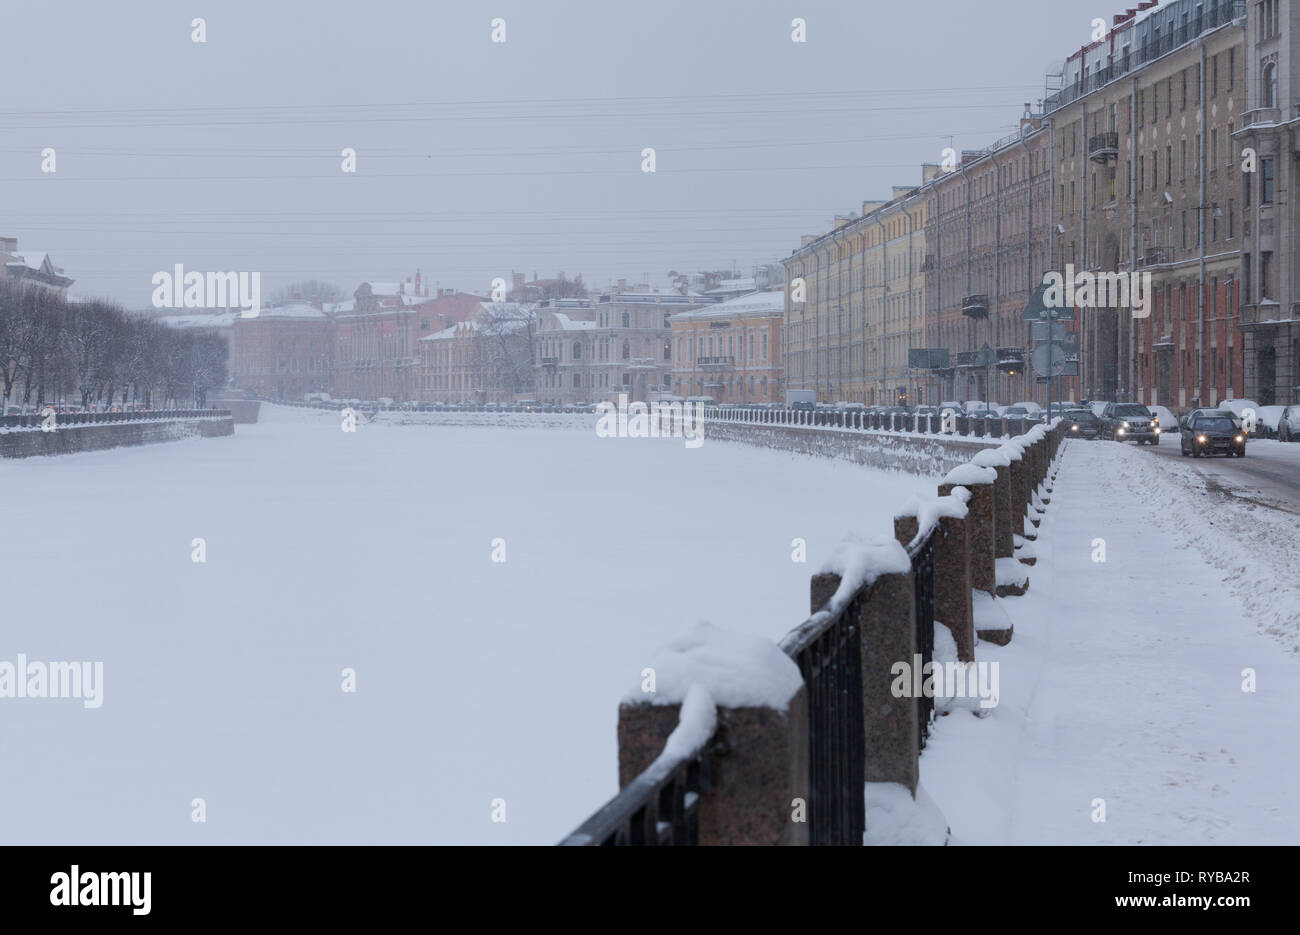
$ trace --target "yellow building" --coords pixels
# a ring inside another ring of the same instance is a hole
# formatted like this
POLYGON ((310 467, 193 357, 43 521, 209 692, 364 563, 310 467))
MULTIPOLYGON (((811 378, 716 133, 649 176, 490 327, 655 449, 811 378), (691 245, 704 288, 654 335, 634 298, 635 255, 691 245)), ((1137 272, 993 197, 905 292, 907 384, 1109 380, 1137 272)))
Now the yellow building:
MULTIPOLYGON (((820 402, 844 401, 887 405, 902 401, 912 405, 922 402, 927 372, 908 370, 908 350, 925 346, 925 202, 918 188, 895 187, 888 202, 863 202, 861 215, 838 216, 830 233, 804 237, 799 249, 786 259, 785 348, 786 387, 815 390, 820 402)), ((925 166, 922 185, 935 175, 937 167, 925 166)))

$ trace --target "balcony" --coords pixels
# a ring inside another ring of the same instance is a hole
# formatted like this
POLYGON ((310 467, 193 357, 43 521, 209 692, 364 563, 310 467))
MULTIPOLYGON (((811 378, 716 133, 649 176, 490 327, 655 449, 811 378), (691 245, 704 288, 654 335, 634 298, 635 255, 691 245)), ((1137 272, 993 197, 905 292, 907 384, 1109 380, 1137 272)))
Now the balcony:
POLYGON ((988 302, 987 295, 981 294, 973 294, 963 298, 961 302, 962 314, 968 317, 975 318, 987 318, 988 314, 988 302))
POLYGON ((998 370, 1007 373, 1014 373, 1025 369, 1025 352, 1023 348, 1017 347, 999 347, 996 351, 998 370))
POLYGON ((734 366, 734 356, 716 356, 712 357, 702 357, 697 360, 700 367, 710 367, 714 368, 723 367, 730 367, 734 366))
POLYGON ((980 360, 980 355, 978 351, 962 351, 955 354, 955 366, 959 369, 977 369, 982 367, 980 360))
POLYGON ((543 367, 549 367, 553 368, 557 366, 559 362, 559 357, 541 357, 541 363, 543 367))
POLYGON ((1253 127, 1270 126, 1281 122, 1281 110, 1277 107, 1266 107, 1246 111, 1242 116, 1241 130, 1249 129, 1253 127))
POLYGON ((1088 146, 1089 159, 1097 163, 1106 164, 1116 160, 1118 156, 1118 131, 1108 131, 1093 136, 1089 139, 1088 146))

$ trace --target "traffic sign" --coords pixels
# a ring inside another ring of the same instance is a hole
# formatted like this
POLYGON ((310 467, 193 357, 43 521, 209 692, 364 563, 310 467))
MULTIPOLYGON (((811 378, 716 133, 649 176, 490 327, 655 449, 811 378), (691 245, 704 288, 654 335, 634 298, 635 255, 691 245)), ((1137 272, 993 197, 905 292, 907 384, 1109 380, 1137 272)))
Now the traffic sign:
POLYGON ((1063 375, 1066 361, 1066 356, 1060 343, 1054 342, 1050 342, 1039 345, 1034 350, 1031 357, 1031 363, 1035 373, 1039 375, 1056 376, 1063 375))

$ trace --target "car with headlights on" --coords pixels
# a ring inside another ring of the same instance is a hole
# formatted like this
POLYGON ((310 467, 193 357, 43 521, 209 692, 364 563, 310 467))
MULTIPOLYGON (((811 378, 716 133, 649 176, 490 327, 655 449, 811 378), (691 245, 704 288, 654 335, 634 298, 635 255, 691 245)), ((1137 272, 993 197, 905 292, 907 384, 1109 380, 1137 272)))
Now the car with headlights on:
POLYGON ((1213 413, 1197 416, 1184 426, 1184 430, 1180 434, 1180 451, 1183 456, 1201 457, 1216 454, 1241 457, 1245 456, 1246 432, 1226 413, 1213 413))
POLYGON ((1086 438, 1095 440, 1100 437, 1101 421, 1090 409, 1080 409, 1067 410, 1061 417, 1066 429, 1067 438, 1086 438))
POLYGON ((1145 405, 1133 403, 1108 403, 1100 415, 1101 427, 1101 437, 1123 442, 1136 441, 1139 445, 1146 443, 1154 445, 1158 444, 1160 431, 1157 421, 1145 405))

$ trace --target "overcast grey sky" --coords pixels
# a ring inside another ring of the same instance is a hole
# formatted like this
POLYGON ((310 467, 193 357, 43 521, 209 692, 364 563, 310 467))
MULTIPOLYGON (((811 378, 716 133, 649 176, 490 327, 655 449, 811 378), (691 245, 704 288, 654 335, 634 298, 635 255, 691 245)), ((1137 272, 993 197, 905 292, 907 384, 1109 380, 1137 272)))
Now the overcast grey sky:
POLYGON ((263 295, 300 277, 329 279, 350 293, 362 279, 395 280, 421 269, 428 283, 484 292, 494 275, 580 273, 595 287, 622 276, 665 284, 667 269, 748 268, 789 254, 801 233, 824 232, 831 217, 919 179, 921 161, 938 162, 944 146, 979 148, 1014 130, 1023 102, 1042 98, 1044 69, 1088 41, 1092 19, 1122 11, 1080 0, 894 3, 835 0, 713 0, 514 2, 196 0, 68 3, 7 4, 0 26, 0 234, 20 237, 20 250, 47 250, 84 295, 108 295, 134 308, 148 305, 153 273, 182 262, 188 270, 262 271, 263 295), (358 151, 356 175, 339 170, 344 146, 358 151), (57 173, 41 173, 41 149, 57 151, 57 173), (641 172, 642 148, 655 147, 658 172, 641 172), (191 42, 193 17, 206 18, 207 43, 191 42), (506 43, 490 42, 492 18, 506 19, 506 43), (807 21, 807 43, 789 39, 795 16, 807 21))

